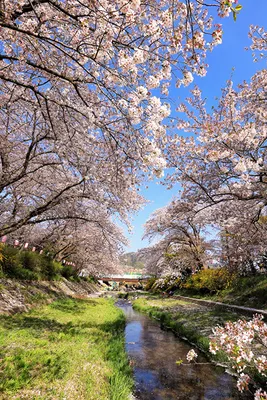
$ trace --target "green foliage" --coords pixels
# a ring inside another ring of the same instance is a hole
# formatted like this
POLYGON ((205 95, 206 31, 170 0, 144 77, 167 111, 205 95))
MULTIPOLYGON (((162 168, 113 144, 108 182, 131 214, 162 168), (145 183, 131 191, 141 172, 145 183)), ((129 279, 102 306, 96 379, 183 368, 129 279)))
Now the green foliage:
POLYGON ((124 293, 125 292, 119 292, 118 294, 118 298, 124 299, 128 299, 129 295, 129 293, 128 292, 124 293))
POLYGON ((78 277, 76 271, 70 266, 66 266, 64 267, 46 254, 41 254, 34 252, 22 250, 6 245, 2 245, 0 251, 1 256, 0 259, 0 277, 5 277, 26 280, 58 280, 63 276, 67 278, 72 278, 77 281, 78 277))
POLYGON ((62 273, 63 266, 59 263, 46 256, 43 256, 42 258, 44 262, 43 267, 43 274, 49 279, 53 280, 59 278, 62 273))
POLYGON ((38 274, 40 274, 42 270, 43 265, 43 257, 38 254, 34 252, 26 251, 22 251, 17 253, 17 258, 18 260, 25 269, 29 270, 38 274))
POLYGON ((1 263, 2 270, 4 275, 11 278, 26 279, 38 279, 38 274, 34 270, 32 263, 26 256, 24 260, 22 253, 18 249, 8 246, 4 246, 3 251, 3 259, 1 263), (25 268, 23 262, 25 261, 25 268), (31 269, 27 269, 28 266, 31 269))
POLYGON ((164 256, 166 259, 170 261, 171 260, 177 258, 177 253, 165 253, 164 256))
POLYGON ((62 276, 69 280, 76 281, 78 280, 77 272, 71 267, 73 266, 68 265, 64 265, 61 272, 62 276))
POLYGON ((4 258, 3 251, 4 248, 4 244, 2 243, 0 243, 0 262, 2 262, 4 258))
POLYGON ((145 289, 147 291, 149 291, 152 287, 156 280, 156 277, 152 277, 150 278, 149 278, 146 284, 145 289))
POLYGON ((217 293, 217 292, 228 288, 233 283, 236 278, 237 277, 226 268, 219 268, 217 269, 206 269, 202 270, 188 278, 185 283, 181 284, 181 288, 188 289, 196 292, 203 293, 217 293))
POLYGON ((149 280, 146 289, 154 293, 167 292, 173 291, 176 294, 192 297, 196 297, 233 304, 242 305, 255 308, 263 309, 267 308, 267 276, 262 274, 251 276, 239 276, 232 273, 226 268, 221 268, 217 269, 212 269, 202 270, 184 280, 178 278, 174 279, 167 277, 149 280))
POLYGON ((166 288, 162 289, 159 284, 161 281, 165 285, 164 280, 158 279, 154 286, 157 286, 157 290, 153 289, 149 290, 159 293, 163 291, 167 292, 172 291, 176 294, 186 296, 199 298, 244 306, 262 309, 267 309, 267 276, 262 274, 254 276, 250 276, 242 277, 226 273, 224 274, 225 269, 207 271, 216 271, 218 272, 207 272, 201 271, 184 281, 177 279, 174 285, 170 285, 166 288))
POLYGON ((29 385, 32 379, 32 372, 37 368, 41 359, 42 367, 38 372, 40 380, 42 378, 50 382, 57 378, 59 379, 63 377, 66 369, 65 367, 66 359, 63 354, 54 354, 48 350, 39 349, 34 351, 30 350, 26 351, 22 348, 18 348, 16 353, 4 358, 2 365, 3 371, 1 374, 1 380, 0 391, 6 391, 8 392, 17 391, 25 385, 29 385))
POLYGON ((98 283, 98 279, 96 277, 92 276, 80 276, 80 279, 83 281, 90 283, 96 284, 98 283))
POLYGON ((230 7, 231 11, 232 12, 234 21, 238 20, 237 19, 237 15, 242 9, 242 5, 238 4, 235 8, 231 3, 231 2, 226 0, 224 3, 226 7, 227 6, 230 7))
POLYGON ((221 292, 219 300, 233 304, 244 305, 255 308, 263 309, 267 308, 267 275, 257 275, 259 276, 239 277, 238 279, 234 280, 230 287, 226 290, 221 292))

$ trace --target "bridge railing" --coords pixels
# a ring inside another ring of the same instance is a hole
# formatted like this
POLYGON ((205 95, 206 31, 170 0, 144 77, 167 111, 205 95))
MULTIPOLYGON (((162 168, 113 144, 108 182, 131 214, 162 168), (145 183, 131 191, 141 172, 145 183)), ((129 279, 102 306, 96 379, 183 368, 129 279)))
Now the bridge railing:
POLYGON ((140 280, 149 278, 151 276, 146 275, 132 274, 127 274, 123 275, 106 275, 102 277, 101 278, 101 279, 105 278, 106 279, 112 280, 113 279, 126 279, 124 280, 131 279, 140 279, 140 280))

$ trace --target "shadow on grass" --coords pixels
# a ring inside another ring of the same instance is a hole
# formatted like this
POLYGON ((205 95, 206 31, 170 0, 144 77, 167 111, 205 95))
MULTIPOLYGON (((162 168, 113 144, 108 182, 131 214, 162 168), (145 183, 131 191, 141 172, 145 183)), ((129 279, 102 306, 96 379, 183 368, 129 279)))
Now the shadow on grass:
MULTIPOLYGON (((1 397, 5 393, 16 393, 20 390, 42 385, 46 388, 56 379, 61 379, 68 373, 71 362, 69 351, 72 344, 89 342, 95 345, 96 349, 114 370, 116 375, 110 384, 112 393, 120 393, 119 390, 129 393, 132 384, 131 377, 131 370, 128 364, 128 360, 124 352, 123 329, 125 321, 123 314, 117 316, 114 320, 108 321, 110 311, 106 309, 102 319, 101 309, 94 306, 102 306, 98 301, 92 300, 63 299, 55 302, 39 313, 35 312, 5 316, 0 316, 0 323, 7 335, 13 331, 18 338, 18 342, 14 341, 15 346, 8 340, 6 346, 3 346, 0 353, 0 400, 8 397, 1 397), (57 315, 61 317, 60 321, 56 321, 57 315), (69 322, 70 318, 73 313, 73 321, 69 322), (64 314, 66 314, 66 322, 64 322, 64 314), (94 311, 91 318, 90 310, 94 311), (98 343, 100 343, 100 350, 98 350, 98 343), (49 311, 54 313, 49 315, 49 311), (75 315, 80 316, 75 319, 75 315), (42 339, 41 343, 37 339, 42 339)), ((110 396, 116 400, 123 397, 110 396)), ((18 399, 21 397, 13 397, 18 399)))
POLYGON ((79 313, 83 313, 86 309, 88 305, 92 306, 96 306, 99 305, 96 301, 92 300, 87 300, 77 299, 76 298, 74 302, 73 299, 67 299, 69 298, 58 301, 53 302, 50 307, 57 310, 61 311, 65 313, 75 313, 75 314, 79 313))
MULTIPOLYGON (((37 316, 29 314, 19 314, 11 316, 0 316, 0 326, 8 330, 18 330, 29 329, 35 334, 42 334, 42 332, 48 331, 52 333, 61 333, 73 335, 77 334, 81 334, 84 329, 97 328, 105 332, 115 332, 120 331, 124 328, 125 320, 123 315, 119 316, 115 321, 101 322, 94 321, 90 322, 85 317, 84 321, 78 322, 60 322, 48 316, 37 316)), ((98 301, 92 300, 63 299, 55 302, 49 306, 53 309, 74 315, 83 313, 88 305, 93 306, 99 305, 98 301)))
POLYGON ((101 330, 105 332, 109 332, 114 333, 121 332, 122 330, 125 326, 125 319, 123 315, 119 317, 118 316, 117 320, 103 323, 97 324, 88 322, 82 323, 79 326, 84 329, 88 328, 92 328, 96 327, 101 330))
POLYGON ((71 334, 75 333, 73 329, 79 326, 74 325, 70 322, 65 324, 60 323, 53 319, 41 317, 41 318, 25 315, 21 315, 15 319, 14 317, 2 316, 0 318, 0 324, 3 328, 12 330, 25 329, 30 329, 40 333, 44 331, 49 331, 53 332, 58 333, 62 332, 66 334, 68 333, 71 334))

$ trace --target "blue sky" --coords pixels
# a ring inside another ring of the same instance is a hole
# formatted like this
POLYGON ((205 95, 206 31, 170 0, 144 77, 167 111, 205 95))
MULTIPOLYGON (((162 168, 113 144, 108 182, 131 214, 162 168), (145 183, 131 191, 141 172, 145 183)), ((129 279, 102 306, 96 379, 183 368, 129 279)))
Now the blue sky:
MULTIPOLYGON (((235 84, 239 83, 244 80, 249 80, 252 75, 263 66, 263 64, 253 63, 251 52, 243 49, 250 46, 251 41, 248 37, 249 26, 252 24, 262 26, 267 28, 267 0, 240 0, 240 3, 243 7, 235 22, 231 16, 222 20, 223 28, 223 43, 215 48, 213 52, 208 55, 207 60, 209 66, 207 75, 204 78, 196 77, 195 81, 189 87, 176 89, 173 87, 170 93, 171 97, 177 104, 189 94, 189 90, 196 84, 200 87, 206 100, 210 108, 215 102, 215 98, 220 96, 221 89, 225 83, 231 76, 235 84)), ((133 216, 132 222, 134 229, 132 234, 125 232, 130 241, 130 246, 125 251, 135 251, 149 244, 146 240, 142 241, 143 229, 143 225, 153 211, 166 205, 174 196, 178 194, 179 184, 171 190, 167 190, 164 186, 157 184, 156 180, 147 183, 148 189, 142 189, 142 195, 150 202, 137 215, 133 216)))

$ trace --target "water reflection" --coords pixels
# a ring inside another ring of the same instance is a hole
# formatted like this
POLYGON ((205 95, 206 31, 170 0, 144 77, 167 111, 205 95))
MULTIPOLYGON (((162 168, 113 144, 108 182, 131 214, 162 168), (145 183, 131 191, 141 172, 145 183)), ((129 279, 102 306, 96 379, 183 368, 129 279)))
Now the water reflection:
MULTIPOLYGON (((221 369, 210 364, 204 365, 193 364, 177 366, 176 361, 180 359, 186 360, 186 353, 193 347, 175 337, 171 332, 161 330, 159 324, 146 316, 134 311, 128 302, 121 301, 117 304, 125 312, 127 319, 127 325, 125 331, 126 343, 126 347, 129 357, 132 361, 134 366, 134 375, 136 384, 135 397, 141 400, 225 400, 250 399, 250 396, 238 393, 235 380, 221 369)), ((208 361, 200 354, 198 361, 204 363, 208 361)))

